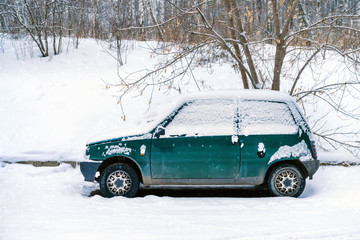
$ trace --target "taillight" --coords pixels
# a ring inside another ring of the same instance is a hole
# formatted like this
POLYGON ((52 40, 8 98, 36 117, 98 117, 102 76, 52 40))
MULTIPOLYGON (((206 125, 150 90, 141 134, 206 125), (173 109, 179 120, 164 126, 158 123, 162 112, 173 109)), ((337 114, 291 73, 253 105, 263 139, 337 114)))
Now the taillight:
POLYGON ((317 159, 317 153, 315 143, 314 141, 310 141, 311 145, 311 149, 312 157, 315 159, 317 159))

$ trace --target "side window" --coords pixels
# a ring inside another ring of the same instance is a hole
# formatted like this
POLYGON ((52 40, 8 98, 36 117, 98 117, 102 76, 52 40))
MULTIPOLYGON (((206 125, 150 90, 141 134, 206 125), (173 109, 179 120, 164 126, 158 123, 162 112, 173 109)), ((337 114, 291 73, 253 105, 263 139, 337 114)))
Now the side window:
POLYGON ((234 117, 236 110, 236 101, 229 99, 203 99, 190 102, 184 105, 166 127, 165 137, 174 136, 201 136, 224 135, 231 135, 235 134, 235 122, 234 117))
POLYGON ((285 103, 276 102, 248 100, 249 101, 240 101, 239 106, 239 124, 240 134, 245 135, 275 134, 293 134, 297 133, 298 129, 290 110, 285 103))

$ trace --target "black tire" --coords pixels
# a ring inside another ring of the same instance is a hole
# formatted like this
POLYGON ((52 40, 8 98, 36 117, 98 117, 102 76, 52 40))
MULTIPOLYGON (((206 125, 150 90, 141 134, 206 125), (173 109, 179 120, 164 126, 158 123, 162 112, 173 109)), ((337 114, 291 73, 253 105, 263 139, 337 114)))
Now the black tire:
POLYGON ((133 168, 126 164, 122 163, 117 163, 109 166, 103 171, 100 177, 100 189, 103 195, 103 196, 107 197, 122 196, 131 198, 135 196, 139 188, 139 179, 136 173, 133 168))
POLYGON ((270 174, 267 182, 270 193, 274 196, 278 196, 299 197, 305 189, 306 181, 304 176, 300 170, 296 166, 289 164, 283 164, 276 167, 272 170, 270 174))

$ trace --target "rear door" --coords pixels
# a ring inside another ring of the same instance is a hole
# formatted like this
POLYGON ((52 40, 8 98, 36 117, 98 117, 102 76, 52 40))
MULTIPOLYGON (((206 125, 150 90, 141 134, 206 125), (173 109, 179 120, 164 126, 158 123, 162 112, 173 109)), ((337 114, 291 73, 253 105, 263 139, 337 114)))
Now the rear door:
POLYGON ((241 166, 240 177, 250 177, 255 179, 262 179, 269 163, 276 160, 272 156, 278 151, 281 146, 292 146, 298 143, 298 129, 290 110, 286 104, 281 102, 277 102, 252 100, 244 101, 245 100, 239 102, 239 127, 240 141, 242 142, 241 155, 241 166))
POLYGON ((240 164, 240 148, 237 140, 235 128, 237 124, 235 116, 236 112, 236 100, 226 99, 203 99, 190 102, 181 107, 172 120, 165 124, 165 135, 158 138, 153 138, 151 150, 151 166, 152 178, 167 179, 235 179, 239 172, 240 164))

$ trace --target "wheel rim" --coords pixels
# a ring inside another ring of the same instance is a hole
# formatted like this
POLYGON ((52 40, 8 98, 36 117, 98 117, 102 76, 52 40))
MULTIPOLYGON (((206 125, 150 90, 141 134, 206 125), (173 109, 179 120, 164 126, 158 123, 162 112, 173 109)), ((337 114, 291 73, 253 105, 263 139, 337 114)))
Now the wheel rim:
POLYGON ((116 171, 115 171, 110 174, 107 179, 107 188, 115 195, 123 195, 130 190, 131 184, 131 179, 128 173, 124 171, 120 170, 116 171))
POLYGON ((276 189, 280 194, 285 195, 292 195, 292 194, 296 193, 299 188, 299 178, 296 172, 295 172, 291 170, 287 169, 281 171, 276 175, 275 180, 275 185, 276 189))

